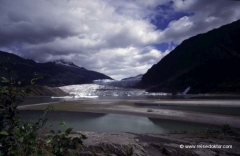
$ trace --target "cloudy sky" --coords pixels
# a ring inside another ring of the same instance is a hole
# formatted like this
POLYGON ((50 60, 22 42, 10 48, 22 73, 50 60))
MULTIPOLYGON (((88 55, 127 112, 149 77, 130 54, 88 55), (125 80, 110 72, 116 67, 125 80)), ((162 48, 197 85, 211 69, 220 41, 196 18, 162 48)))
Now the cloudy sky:
POLYGON ((8 52, 14 53, 25 58, 29 58, 39 62, 46 62, 61 59, 73 62, 88 69, 98 71, 117 79, 137 75, 145 72, 184 40, 199 33, 203 33, 226 24, 240 19, 240 1, 222 0, 20 0, 0 0, 0 50, 8 52))

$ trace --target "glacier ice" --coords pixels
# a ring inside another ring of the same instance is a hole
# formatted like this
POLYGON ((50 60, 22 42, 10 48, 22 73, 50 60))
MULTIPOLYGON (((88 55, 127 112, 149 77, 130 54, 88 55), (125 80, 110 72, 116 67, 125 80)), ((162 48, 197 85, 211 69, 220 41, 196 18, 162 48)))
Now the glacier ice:
MULTIPOLYGON (((79 85, 71 85, 59 87, 59 88, 68 93, 72 96, 69 97, 76 98, 89 98, 108 97, 127 97, 146 96, 160 96, 158 95, 164 96, 169 94, 165 93, 149 93, 144 90, 140 89, 135 89, 118 87, 105 85, 93 84, 83 84, 79 85)), ((109 83, 112 80, 108 80, 109 83)))

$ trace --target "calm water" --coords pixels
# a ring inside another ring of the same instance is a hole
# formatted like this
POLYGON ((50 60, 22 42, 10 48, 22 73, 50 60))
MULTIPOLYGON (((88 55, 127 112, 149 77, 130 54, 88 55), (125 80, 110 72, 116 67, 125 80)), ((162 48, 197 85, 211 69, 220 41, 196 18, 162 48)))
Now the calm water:
MULTIPOLYGON (((69 127, 73 127, 75 131, 85 131, 108 132, 115 132, 119 131, 122 132, 145 133, 169 133, 175 131, 186 131, 193 132, 210 127, 207 125, 192 123, 176 121, 156 119, 144 117, 126 115, 106 114, 85 113, 75 112, 68 112, 61 111, 57 112, 49 113, 48 117, 50 121, 48 123, 54 123, 54 129, 59 129, 58 123, 61 121, 65 121, 69 127)), ((232 107, 210 106, 197 106, 175 105, 171 104, 167 105, 166 104, 162 105, 151 104, 147 106, 144 103, 140 104, 136 103, 135 105, 138 107, 144 107, 162 109, 166 109, 197 112, 216 114, 229 115, 240 116, 240 107, 232 107)), ((78 99, 67 99, 61 98, 53 99, 50 97, 28 97, 21 105, 42 103, 63 101, 74 100, 80 100, 78 99)), ((33 120, 39 118, 44 111, 21 111, 23 118, 27 120, 33 120)), ((148 97, 145 99, 151 99, 156 100, 162 97, 148 97)), ((125 97, 113 97, 120 99, 118 100, 126 99, 125 97)), ((214 101, 213 99, 209 99, 209 101, 214 101)), ((231 103, 231 99, 227 102, 231 103)), ((200 100, 196 102, 201 102, 201 98, 200 100)), ((140 99, 145 97, 139 97, 140 99)), ((194 98, 195 102, 197 100, 194 98)))
MULTIPOLYGON (((176 131, 183 131, 185 130, 189 132, 193 132, 198 131, 210 127, 206 125, 198 124, 183 122, 157 119, 144 117, 126 115, 108 114, 85 113, 73 112, 69 112, 60 111, 54 112, 48 114, 47 118, 49 119, 48 124, 53 123, 53 129, 57 130, 62 128, 57 124, 61 121, 65 121, 68 127, 72 127, 74 131, 84 131, 107 132, 123 132, 144 133, 170 133, 176 131)), ((43 111, 21 111, 21 115, 22 115, 24 119, 30 121, 39 117, 42 115, 43 111)))

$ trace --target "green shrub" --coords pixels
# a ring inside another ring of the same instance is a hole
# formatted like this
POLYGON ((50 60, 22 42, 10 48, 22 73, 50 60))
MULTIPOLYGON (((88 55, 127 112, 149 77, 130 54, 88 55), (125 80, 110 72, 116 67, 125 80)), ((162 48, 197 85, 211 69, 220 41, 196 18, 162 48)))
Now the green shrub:
MULTIPOLYGON (((80 134, 80 137, 70 138, 69 135, 72 131, 72 128, 68 128, 64 131, 55 132, 52 130, 50 130, 50 135, 46 137, 39 135, 39 130, 44 127, 47 121, 45 116, 47 112, 52 111, 54 108, 47 108, 44 112, 43 116, 38 119, 34 123, 24 121, 21 117, 19 111, 17 107, 30 92, 31 90, 29 86, 27 89, 20 89, 15 86, 16 82, 12 79, 11 74, 12 69, 4 67, 0 64, 0 66, 7 74, 8 78, 2 77, 0 79, 0 156, 12 156, 19 155, 17 156, 39 155, 37 156, 53 154, 59 156, 68 155, 70 149, 76 149, 78 145, 82 145, 82 140, 87 138, 85 136, 80 134)), ((40 78, 36 78, 31 81, 31 86, 35 81, 40 78)), ((18 82, 19 86, 22 82, 18 82)), ((63 122, 60 124, 63 125, 63 122)))

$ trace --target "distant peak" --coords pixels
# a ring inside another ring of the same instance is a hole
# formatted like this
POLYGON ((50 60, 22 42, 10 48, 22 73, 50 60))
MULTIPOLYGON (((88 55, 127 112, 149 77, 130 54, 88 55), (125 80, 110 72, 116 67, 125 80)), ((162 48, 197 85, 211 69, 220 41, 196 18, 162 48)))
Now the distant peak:
POLYGON ((132 77, 130 77, 122 79, 123 80, 135 80, 140 79, 141 81, 143 74, 139 74, 139 75, 132 77))
POLYGON ((56 60, 52 62, 59 65, 63 65, 73 67, 79 67, 72 62, 67 61, 60 59, 61 60, 56 60))
POLYGON ((66 61, 62 59, 57 60, 53 61, 53 62, 57 63, 60 63, 71 64, 69 63, 74 64, 72 62, 66 61))

